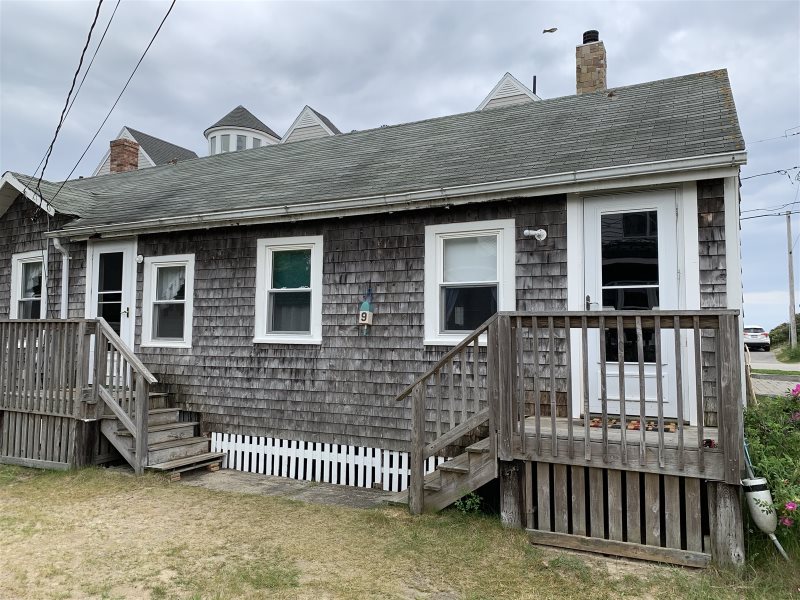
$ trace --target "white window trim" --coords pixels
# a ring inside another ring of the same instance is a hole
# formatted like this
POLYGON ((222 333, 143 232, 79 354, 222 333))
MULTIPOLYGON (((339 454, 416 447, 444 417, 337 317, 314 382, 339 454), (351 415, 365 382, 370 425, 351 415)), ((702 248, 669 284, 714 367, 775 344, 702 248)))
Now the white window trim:
POLYGON ((11 269, 11 288, 9 312, 9 318, 14 319, 18 319, 18 304, 21 299, 21 289, 22 263, 38 262, 42 262, 42 279, 41 306, 40 319, 46 318, 47 312, 47 266, 48 256, 47 251, 36 250, 27 252, 12 254, 11 269))
POLYGON ((449 237, 468 235, 496 234, 498 239, 498 311, 516 311, 515 257, 516 252, 515 219, 504 219, 464 223, 425 226, 425 258, 424 262, 425 276, 424 301, 424 345, 456 345, 465 339, 469 333, 442 333, 440 327, 440 306, 439 281, 443 266, 443 240, 449 237))
POLYGON ((322 259, 323 243, 323 236, 304 236, 300 237, 274 238, 258 239, 257 244, 256 301, 255 325, 253 342, 261 344, 297 344, 318 345, 322 343, 322 277, 323 263, 322 259), (271 279, 271 261, 268 254, 275 250, 294 250, 297 249, 311 249, 311 297, 310 334, 290 333, 267 333, 267 295, 268 283, 271 279))
POLYGON ((144 266, 142 316, 142 332, 141 347, 170 348, 192 348, 192 332, 195 260, 195 254, 184 254, 182 255, 170 255, 144 258, 144 266), (155 282, 157 267, 166 267, 169 266, 184 266, 186 270, 185 289, 184 334, 183 340, 161 340, 153 338, 152 312, 153 300, 153 295, 156 289, 155 282))

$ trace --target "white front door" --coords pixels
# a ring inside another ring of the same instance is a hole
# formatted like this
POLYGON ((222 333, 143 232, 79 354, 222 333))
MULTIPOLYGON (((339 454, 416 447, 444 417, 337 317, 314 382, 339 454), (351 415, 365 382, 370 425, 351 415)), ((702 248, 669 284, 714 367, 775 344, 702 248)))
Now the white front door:
MULTIPOLYGON (((679 294, 677 208, 675 193, 671 191, 657 191, 586 198, 584 202, 584 250, 586 306, 588 310, 618 310, 679 309, 679 294)), ((642 335, 643 343, 645 398, 645 415, 640 415, 640 384, 636 329, 625 329, 623 337, 625 414, 627 418, 656 417, 658 413, 654 329, 645 328, 642 335)), ((613 319, 606 324, 606 410, 609 415, 620 415, 621 392, 616 324, 613 319)), ((671 330, 661 330, 662 381, 664 397, 664 417, 677 417, 674 335, 671 330)), ((600 335, 595 329, 589 342, 589 387, 590 411, 595 414, 602 414, 600 335)))
POLYGON ((133 239, 124 241, 90 242, 87 249, 86 318, 103 317, 129 348, 133 348, 134 338, 136 273, 135 264, 136 243, 133 239))

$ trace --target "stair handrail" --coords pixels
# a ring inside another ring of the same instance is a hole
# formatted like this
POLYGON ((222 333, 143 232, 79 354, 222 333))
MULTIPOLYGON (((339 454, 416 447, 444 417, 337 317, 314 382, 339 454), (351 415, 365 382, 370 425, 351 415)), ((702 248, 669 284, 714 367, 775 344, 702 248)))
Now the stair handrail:
POLYGON ((157 383, 157 379, 102 317, 97 317, 95 321, 97 325, 95 340, 94 386, 98 397, 104 402, 135 439, 134 469, 137 474, 141 474, 148 463, 148 433, 149 395, 150 385, 157 383), (119 355, 127 361, 132 371, 132 378, 135 378, 135 409, 133 421, 105 386, 105 375, 108 364, 108 350, 103 340, 107 341, 119 355))
POLYGON ((107 322, 104 318, 100 317, 95 319, 109 342, 126 358, 137 373, 140 373, 149 384, 153 384, 158 382, 157 378, 152 374, 136 355, 119 336, 107 322))
MULTIPOLYGON (((490 407, 477 412, 467 420, 452 428, 430 444, 426 445, 425 434, 425 392, 427 380, 438 373, 448 361, 472 344, 479 344, 481 335, 490 335, 490 329, 497 321, 498 313, 488 319, 449 351, 436 363, 397 396, 396 401, 402 400, 412 394, 411 406, 410 461, 409 508, 413 515, 421 513, 424 507, 424 478, 425 474, 424 463, 425 459, 457 441, 462 437, 492 418, 490 407)), ((490 453, 495 444, 490 441, 490 453)), ((493 436, 490 422, 490 437, 493 436)))

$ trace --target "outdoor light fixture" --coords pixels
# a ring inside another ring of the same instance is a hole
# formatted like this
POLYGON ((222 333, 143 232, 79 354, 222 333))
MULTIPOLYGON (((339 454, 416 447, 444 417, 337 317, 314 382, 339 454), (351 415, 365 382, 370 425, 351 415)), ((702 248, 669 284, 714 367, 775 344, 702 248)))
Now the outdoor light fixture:
POLYGON ((543 229, 532 230, 530 229, 523 230, 523 237, 534 237, 537 241, 541 241, 545 240, 547 236, 547 232, 543 229))

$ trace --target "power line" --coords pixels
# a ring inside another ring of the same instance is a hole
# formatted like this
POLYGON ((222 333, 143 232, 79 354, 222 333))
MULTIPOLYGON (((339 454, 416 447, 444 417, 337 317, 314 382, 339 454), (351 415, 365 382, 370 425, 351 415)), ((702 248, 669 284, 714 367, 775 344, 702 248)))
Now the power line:
POLYGON ((798 127, 793 127, 785 130, 783 135, 763 139, 754 141, 749 143, 752 144, 759 143, 781 139, 787 139, 790 137, 800 135, 800 131, 792 133, 787 133, 792 130, 800 128, 800 126, 796 126, 798 127))
POLYGON ((99 0, 95 15, 88 34, 87 39, 80 56, 78 67, 73 76, 71 85, 53 138, 45 154, 44 165, 36 185, 37 191, 41 197, 40 185, 49 162, 49 159, 63 123, 69 106, 71 97, 79 74, 81 70, 85 55, 90 43, 93 31, 95 27, 99 17, 101 7, 104 0, 99 0))
POLYGON ((741 178, 741 180, 745 180, 772 174, 784 174, 788 176, 791 182, 791 176, 789 176, 789 171, 794 171, 792 170, 800 169, 800 165, 792 167, 785 169, 780 169, 772 172, 762 173, 746 177, 741 178))
POLYGON ((111 107, 85 149, 67 176, 51 199, 51 203, 56 198, 75 171, 87 153, 120 100, 159 33, 174 7, 176 0, 172 0, 169 8, 133 70, 118 96, 111 107))
MULTIPOLYGON (((121 2, 121 0, 117 0, 116 4, 109 20, 91 59, 86 69, 75 93, 64 116, 64 120, 68 117, 85 81, 99 51, 121 2)), ((45 153, 31 176, 35 178, 45 159, 46 153, 45 153)))
POLYGON ((793 205, 797 203, 796 198, 794 201, 783 205, 772 207, 768 207, 752 209, 744 210, 740 211, 743 213, 756 212, 764 211, 779 210, 793 205))
POLYGON ((800 214, 800 211, 791 211, 787 212, 782 212, 766 214, 743 217, 740 218, 740 221, 760 218, 778 216, 786 216, 787 214, 792 215, 796 214, 800 214))

